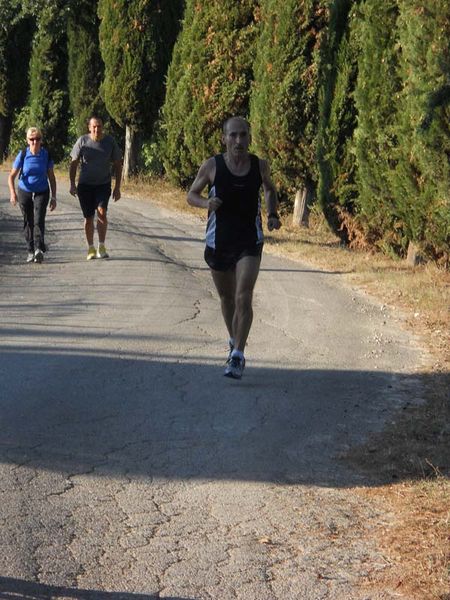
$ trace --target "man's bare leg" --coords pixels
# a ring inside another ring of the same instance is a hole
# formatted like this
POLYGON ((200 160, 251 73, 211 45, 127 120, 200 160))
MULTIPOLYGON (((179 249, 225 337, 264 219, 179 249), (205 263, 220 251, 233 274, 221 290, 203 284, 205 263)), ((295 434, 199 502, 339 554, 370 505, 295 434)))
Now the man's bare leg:
POLYGON ((97 230, 98 234, 99 244, 104 244, 106 237, 107 227, 108 223, 107 218, 107 210, 103 207, 99 206, 97 209, 97 230))
POLYGON ((94 217, 87 217, 89 218, 85 218, 84 227, 87 243, 89 247, 93 246, 94 234, 94 217))
POLYGON ((238 261, 235 271, 236 280, 235 301, 235 308, 232 326, 233 336, 235 343, 235 348, 243 354, 252 323, 253 317, 252 301, 253 299, 253 292, 257 279, 259 273, 261 258, 253 256, 245 256, 238 261))
POLYGON ((233 320, 235 312, 235 303, 236 281, 235 271, 219 271, 211 269, 211 272, 213 280, 220 298, 222 313, 230 338, 233 339, 233 320))

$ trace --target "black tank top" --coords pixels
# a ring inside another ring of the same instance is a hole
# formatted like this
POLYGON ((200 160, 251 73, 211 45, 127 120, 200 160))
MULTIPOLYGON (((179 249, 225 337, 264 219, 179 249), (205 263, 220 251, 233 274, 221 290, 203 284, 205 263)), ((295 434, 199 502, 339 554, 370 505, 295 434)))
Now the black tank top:
POLYGON ((260 190, 262 182, 259 165, 259 160, 256 155, 250 154, 250 168, 248 174, 241 176, 235 175, 228 169, 223 154, 215 155, 216 171, 214 182, 210 189, 209 195, 215 195, 223 201, 221 207, 216 211, 209 213, 206 234, 206 244, 212 248, 219 249, 236 248, 250 246, 263 242, 263 236, 260 209, 260 190))

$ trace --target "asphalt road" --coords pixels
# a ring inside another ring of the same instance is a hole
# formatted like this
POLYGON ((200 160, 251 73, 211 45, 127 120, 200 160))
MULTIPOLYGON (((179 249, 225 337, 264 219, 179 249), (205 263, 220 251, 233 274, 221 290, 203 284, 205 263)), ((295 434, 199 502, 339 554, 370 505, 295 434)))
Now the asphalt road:
POLYGON ((367 591, 365 579, 386 564, 369 532, 392 517, 382 507, 364 502, 353 492, 356 486, 377 484, 349 467, 342 457, 349 448, 381 428, 404 403, 421 399, 414 373, 424 355, 390 310, 343 285, 338 272, 323 272, 265 254, 255 294, 255 317, 246 353, 247 367, 241 382, 222 377, 227 350, 227 338, 216 295, 203 258, 203 225, 199 220, 160 209, 148 201, 125 198, 111 206, 108 243, 111 259, 86 262, 80 207, 61 188, 58 210, 47 216, 49 250, 42 265, 26 264, 19 210, 9 205, 5 174, 1 175, 0 193, 1 400, 0 405, 0 598, 134 600, 154 599, 333 600, 400 598, 398 590, 367 591))

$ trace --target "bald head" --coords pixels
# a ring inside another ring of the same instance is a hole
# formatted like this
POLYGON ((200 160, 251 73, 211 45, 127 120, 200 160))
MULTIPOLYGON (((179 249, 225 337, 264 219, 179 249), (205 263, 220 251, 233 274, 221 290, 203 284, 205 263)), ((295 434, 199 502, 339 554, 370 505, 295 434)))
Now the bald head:
POLYGON ((239 128, 245 127, 248 133, 250 130, 250 126, 248 122, 245 118, 238 116, 234 116, 229 118, 224 122, 223 127, 223 134, 227 134, 230 128, 235 126, 239 126, 239 128))

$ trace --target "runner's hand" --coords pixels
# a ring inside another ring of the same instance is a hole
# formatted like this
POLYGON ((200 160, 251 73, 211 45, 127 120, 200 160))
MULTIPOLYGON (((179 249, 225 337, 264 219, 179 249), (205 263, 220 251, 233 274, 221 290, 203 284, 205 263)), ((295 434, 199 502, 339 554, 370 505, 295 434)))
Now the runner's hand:
POLYGON ((223 202, 220 198, 216 197, 210 197, 212 198, 208 198, 208 211, 213 212, 217 210, 221 206, 223 202))
POLYGON ((277 230, 281 228, 281 223, 279 217, 276 215, 271 215, 268 217, 267 224, 268 230, 271 231, 275 229, 277 230))
POLYGON ((77 194, 77 186, 74 184, 72 184, 69 191, 71 195, 76 196, 77 194))

